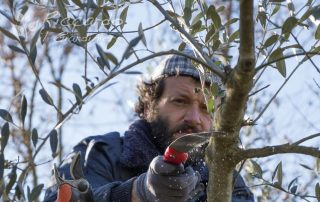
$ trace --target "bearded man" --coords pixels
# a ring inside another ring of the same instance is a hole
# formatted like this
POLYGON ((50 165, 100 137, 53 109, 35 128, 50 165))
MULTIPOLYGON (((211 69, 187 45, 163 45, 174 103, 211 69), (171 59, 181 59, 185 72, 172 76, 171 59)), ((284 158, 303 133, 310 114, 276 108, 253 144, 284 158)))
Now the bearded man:
MULTIPOLYGON (((165 162, 162 155, 169 144, 177 138, 190 133, 207 132, 211 130, 212 119, 207 109, 204 98, 201 92, 201 85, 199 72, 188 58, 175 55, 167 58, 158 66, 150 78, 138 85, 139 98, 136 107, 136 112, 140 119, 134 122, 122 136, 117 132, 112 132, 104 135, 88 137, 75 146, 72 152, 59 168, 59 172, 67 179, 71 179, 70 171, 70 158, 80 151, 82 170, 85 178, 90 184, 94 201, 120 202, 134 202, 138 201, 149 202, 160 201, 167 202, 206 201, 206 187, 208 180, 208 169, 203 159, 203 152, 198 152, 184 165, 175 165, 165 162)), ((235 171, 234 178, 234 188, 232 196, 232 202, 254 202, 253 196, 241 177, 235 171)), ((54 201, 57 197, 57 186, 52 186, 46 192, 45 201, 54 201)), ((203 80, 206 85, 217 84, 218 80, 212 76, 205 76, 203 80)))

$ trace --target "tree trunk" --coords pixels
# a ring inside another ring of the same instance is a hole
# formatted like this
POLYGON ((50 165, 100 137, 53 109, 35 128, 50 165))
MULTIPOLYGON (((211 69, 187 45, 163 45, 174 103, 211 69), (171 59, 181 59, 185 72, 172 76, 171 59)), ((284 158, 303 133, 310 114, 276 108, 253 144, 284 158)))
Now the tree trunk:
POLYGON ((232 181, 233 171, 241 159, 238 146, 239 134, 243 120, 245 107, 252 84, 255 69, 254 34, 253 5, 253 0, 240 0, 240 48, 239 61, 237 65, 226 78, 224 82, 226 91, 226 95, 222 104, 217 110, 215 116, 213 130, 225 132, 221 137, 212 137, 206 151, 206 160, 209 170, 209 179, 207 191, 208 202, 231 202, 232 198, 232 181))

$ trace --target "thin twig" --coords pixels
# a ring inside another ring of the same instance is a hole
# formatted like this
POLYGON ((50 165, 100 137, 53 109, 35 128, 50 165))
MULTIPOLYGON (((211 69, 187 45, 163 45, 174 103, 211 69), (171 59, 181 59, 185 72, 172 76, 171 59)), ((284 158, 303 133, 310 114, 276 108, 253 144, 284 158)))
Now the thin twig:
POLYGON ((275 99, 282 89, 293 75, 300 66, 302 65, 303 61, 300 61, 290 74, 283 83, 277 91, 272 97, 263 109, 255 119, 254 118, 253 124, 254 124, 260 119, 263 114, 267 109, 270 105, 274 99, 275 99))
POLYGON ((298 56, 301 56, 306 55, 304 56, 313 55, 317 55, 320 53, 316 52, 312 52, 312 51, 310 52, 306 52, 293 54, 287 55, 282 58, 276 59, 272 61, 262 64, 256 68, 256 72, 257 72, 266 67, 277 62, 287 59, 298 56))
POLYGON ((263 90, 269 87, 271 85, 269 84, 265 86, 252 93, 248 95, 249 97, 254 95, 263 90))
POLYGON ((165 11, 161 5, 157 0, 147 0, 150 2, 162 13, 167 20, 171 22, 174 26, 189 43, 196 52, 198 56, 208 64, 207 67, 209 67, 210 70, 218 76, 224 81, 225 79, 225 73, 219 68, 213 62, 203 51, 202 49, 194 39, 188 34, 184 28, 180 26, 176 19, 174 19, 169 15, 167 11, 165 11))
POLYGON ((293 145, 298 145, 308 140, 318 137, 320 137, 320 133, 316 133, 316 134, 311 135, 300 140, 299 140, 292 144, 293 145))

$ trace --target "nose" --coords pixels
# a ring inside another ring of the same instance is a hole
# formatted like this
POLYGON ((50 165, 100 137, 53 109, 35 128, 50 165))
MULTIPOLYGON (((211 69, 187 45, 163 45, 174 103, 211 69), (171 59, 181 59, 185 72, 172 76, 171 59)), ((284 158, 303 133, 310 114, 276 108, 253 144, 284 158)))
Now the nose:
POLYGON ((199 126, 201 123, 201 112, 198 106, 197 105, 193 105, 189 107, 186 112, 184 118, 184 122, 190 125, 195 126, 199 126))

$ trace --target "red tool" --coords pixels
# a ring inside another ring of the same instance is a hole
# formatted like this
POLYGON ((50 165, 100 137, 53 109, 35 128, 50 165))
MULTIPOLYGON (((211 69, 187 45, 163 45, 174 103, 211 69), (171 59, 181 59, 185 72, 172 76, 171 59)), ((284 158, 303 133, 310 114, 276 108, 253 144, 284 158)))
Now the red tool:
POLYGON ((196 133, 188 134, 178 138, 171 143, 167 148, 164 154, 164 161, 168 162, 172 164, 178 165, 181 163, 185 163, 185 162, 188 158, 188 151, 189 151, 195 148, 203 145, 208 142, 210 138, 214 135, 218 135, 220 136, 224 134, 223 132, 204 132, 200 133, 196 133))

